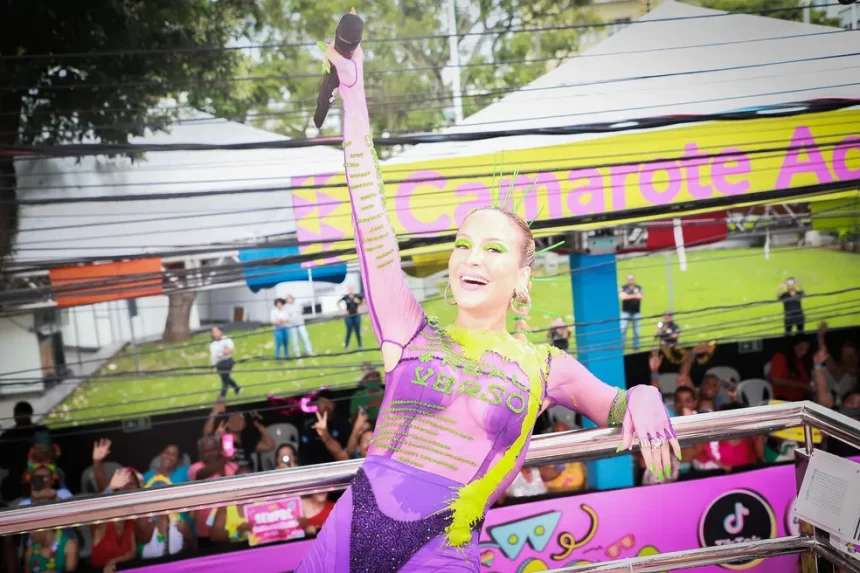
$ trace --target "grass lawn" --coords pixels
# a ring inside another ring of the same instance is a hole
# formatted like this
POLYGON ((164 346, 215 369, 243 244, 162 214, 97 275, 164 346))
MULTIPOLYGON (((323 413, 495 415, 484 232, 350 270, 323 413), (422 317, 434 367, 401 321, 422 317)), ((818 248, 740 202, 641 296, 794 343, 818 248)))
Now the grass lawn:
MULTIPOLYGON (((778 284, 789 276, 796 276, 809 295, 860 286, 860 259, 858 255, 821 249, 787 248, 774 250, 766 261, 761 249, 702 251, 688 252, 688 270, 682 273, 672 256, 672 297, 677 321, 682 329, 682 341, 723 340, 778 335, 782 330, 782 306, 776 303, 684 314, 704 308, 774 300, 778 284)), ((331 356, 342 351, 344 324, 338 319, 308 326, 317 357, 279 363, 265 357, 273 355, 273 336, 266 330, 233 332, 237 358, 261 357, 236 366, 234 378, 245 388, 240 401, 258 401, 270 393, 293 394, 316 387, 354 384, 360 377, 361 362, 381 362, 378 350, 331 356)), ((216 399, 221 386, 218 376, 210 370, 199 368, 200 375, 163 374, 140 377, 132 375, 93 379, 80 386, 46 421, 54 427, 106 421, 150 413, 207 407, 216 399)), ((640 258, 628 258, 618 263, 619 285, 631 271, 644 289, 643 316, 660 314, 670 306, 665 256, 657 255, 640 258)), ((156 343, 139 346, 141 371, 208 366, 208 332, 187 343, 171 345, 156 343)), ((545 328, 557 315, 572 324, 572 293, 566 267, 560 267, 561 276, 534 282, 532 297, 538 310, 532 310, 530 327, 545 328)), ((856 324, 859 297, 860 291, 807 299, 804 304, 809 329, 813 329, 825 318, 832 327, 856 324)), ((97 375, 134 373, 134 363, 129 351, 124 351, 97 375)), ((428 314, 439 317, 443 325, 452 322, 456 311, 441 301, 430 301, 424 306, 428 314)), ((645 319, 642 324, 643 345, 649 345, 658 319, 645 319)), ((376 344, 368 319, 362 321, 362 334, 366 348, 376 344)))

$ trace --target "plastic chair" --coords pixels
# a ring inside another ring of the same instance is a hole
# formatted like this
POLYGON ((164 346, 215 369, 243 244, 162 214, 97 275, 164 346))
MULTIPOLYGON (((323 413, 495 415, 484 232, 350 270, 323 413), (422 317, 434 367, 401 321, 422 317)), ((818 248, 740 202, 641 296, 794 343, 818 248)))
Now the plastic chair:
POLYGON ((727 366, 716 366, 707 370, 706 375, 714 375, 724 380, 730 380, 736 382, 741 382, 741 377, 738 371, 734 368, 727 366))
MULTIPOLYGON (((80 481, 82 494, 97 494, 102 492, 97 485, 95 479, 93 466, 89 466, 82 472, 80 481)), ((116 462, 102 462, 109 482, 115 472, 123 466, 116 462)))
POLYGON ((773 396, 772 386, 769 382, 763 379, 748 379, 739 383, 737 389, 740 400, 745 404, 749 406, 754 406, 765 405, 771 400, 773 396))
POLYGON ((658 384, 661 393, 665 395, 672 395, 676 390, 678 382, 679 374, 675 373, 664 373, 659 375, 658 384))
MULTIPOLYGON (((178 466, 191 466, 191 461, 190 456, 186 453, 182 453, 179 458, 178 466)), ((149 469, 153 471, 159 470, 160 462, 160 453, 154 457, 149 465, 149 469)))
MULTIPOLYGON (((276 445, 276 448, 284 444, 290 444, 298 453, 299 447, 299 431, 293 424, 287 423, 270 424, 266 429, 276 445)), ((275 457, 276 451, 262 453, 260 456, 260 470, 267 471, 274 469, 276 465, 275 457)))

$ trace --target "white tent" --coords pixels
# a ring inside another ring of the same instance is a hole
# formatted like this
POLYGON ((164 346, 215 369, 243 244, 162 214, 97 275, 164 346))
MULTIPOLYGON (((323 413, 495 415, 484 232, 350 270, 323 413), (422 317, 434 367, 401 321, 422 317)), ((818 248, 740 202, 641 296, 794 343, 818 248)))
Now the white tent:
MULTIPOLYGON (((99 196, 151 195, 153 199, 133 202, 109 201, 22 207, 20 227, 16 243, 16 261, 38 261, 160 252, 199 245, 253 241, 268 236, 289 233, 295 231, 290 185, 292 177, 342 169, 342 153, 337 149, 324 148, 149 152, 141 162, 100 157, 68 158, 16 161, 20 199, 99 196), (158 198, 161 194, 178 192, 201 193, 200 197, 167 200, 158 198), (243 193, 226 195, 202 195, 207 191, 241 189, 243 193), (273 192, 252 192, 267 188, 281 188, 273 192)), ((130 141, 136 144, 206 143, 235 143, 284 140, 289 138, 249 126, 195 112, 185 114, 168 132, 150 134, 130 141)))
MULTIPOLYGON (((647 15, 591 49, 575 57, 521 89, 467 118, 462 124, 444 131, 454 133, 560 126, 688 113, 703 114, 820 98, 855 98, 860 96, 860 55, 836 57, 858 52, 857 35, 844 30, 760 16, 726 13, 667 0, 647 15)), ((543 136, 503 137, 474 142, 417 145, 393 159, 392 163, 481 154, 554 145, 600 137, 607 135, 543 136)))

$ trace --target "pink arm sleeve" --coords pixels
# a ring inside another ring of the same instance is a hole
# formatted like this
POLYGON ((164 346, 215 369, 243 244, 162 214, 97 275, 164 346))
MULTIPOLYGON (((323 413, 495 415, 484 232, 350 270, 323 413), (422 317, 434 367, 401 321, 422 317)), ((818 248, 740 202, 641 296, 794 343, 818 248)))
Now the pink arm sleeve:
POLYGON ((550 371, 547 390, 548 396, 553 403, 581 413, 600 427, 607 427, 609 423, 609 414, 618 393, 618 389, 602 382, 587 370, 581 363, 565 352, 557 351, 553 349, 550 353, 550 371))
POLYGON ((339 89, 344 103, 343 142, 346 173, 352 209, 356 246, 370 319, 380 346, 387 341, 403 348, 424 323, 424 313, 407 284, 401 266, 398 244, 384 205, 384 188, 381 171, 373 143, 364 89, 363 68, 363 55, 359 48, 354 55, 354 60, 339 62, 338 69, 343 65, 354 65, 357 78, 353 85, 347 86, 343 80, 339 89))

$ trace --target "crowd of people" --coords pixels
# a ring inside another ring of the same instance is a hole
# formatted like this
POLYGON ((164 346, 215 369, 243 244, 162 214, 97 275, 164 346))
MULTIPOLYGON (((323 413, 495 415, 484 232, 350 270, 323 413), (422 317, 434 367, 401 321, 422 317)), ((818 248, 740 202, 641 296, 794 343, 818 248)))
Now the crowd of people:
MULTIPOLYGON (((92 446, 91 490, 105 492, 152 488, 268 470, 278 470, 365 457, 370 446, 383 392, 383 377, 377 369, 366 364, 359 389, 350 399, 349 407, 336 407, 334 394, 324 389, 314 394, 313 411, 306 412, 293 437, 280 443, 256 412, 229 412, 223 396, 231 389, 238 394, 242 388, 231 379, 234 344, 214 327, 211 358, 222 379, 223 391, 202 427, 196 451, 183 453, 176 444, 166 444, 151 468, 133 469, 111 455, 112 441, 99 438, 92 446)), ((8 536, 3 539, 3 570, 36 573, 51 571, 114 571, 160 560, 247 547, 253 527, 247 511, 252 504, 244 504, 104 523, 92 526, 36 532, 26 536, 8 536)), ((772 355, 765 368, 772 399, 788 401, 811 399, 860 419, 860 389, 857 384, 858 355, 855 343, 845 342, 837 349, 828 349, 828 325, 820 324, 816 348, 798 335, 785 337, 784 348, 772 355)), ((46 427, 32 423, 33 409, 24 401, 15 408, 16 427, 3 434, 5 464, 11 471, 2 488, 5 505, 36 505, 73 497, 62 469, 61 454, 46 427)), ((681 460, 674 459, 665 476, 645 471, 645 461, 637 457, 643 484, 662 483, 734 471, 759 464, 791 461, 796 442, 774 435, 698 444, 682 449, 681 460)), ((666 398, 671 417, 748 407, 740 381, 713 373, 696 374, 697 366, 714 354, 714 345, 705 342, 686 350, 675 344, 672 355, 683 354, 675 388, 666 398)), ((542 496, 566 495, 587 489, 587 468, 582 462, 523 468, 498 503, 504 504, 542 496)), ((320 530, 333 506, 333 495, 319 494, 301 497, 295 536, 312 537, 320 530)), ((659 380, 665 369, 668 345, 662 344, 649 355, 650 382, 667 392, 659 380)), ((564 432, 577 427, 552 415, 551 411, 542 415, 535 433, 564 432)), ((571 331, 559 320, 547 332, 552 345, 566 345, 571 331)), ((838 455, 857 455, 839 441, 822 445, 838 455)), ((642 290, 630 276, 621 296, 641 296, 642 290)), ((291 297, 276 303, 277 315, 287 315, 291 297)), ((636 319, 634 307, 628 305, 628 323, 636 319)), ((358 328, 348 327, 348 336, 358 328)))

